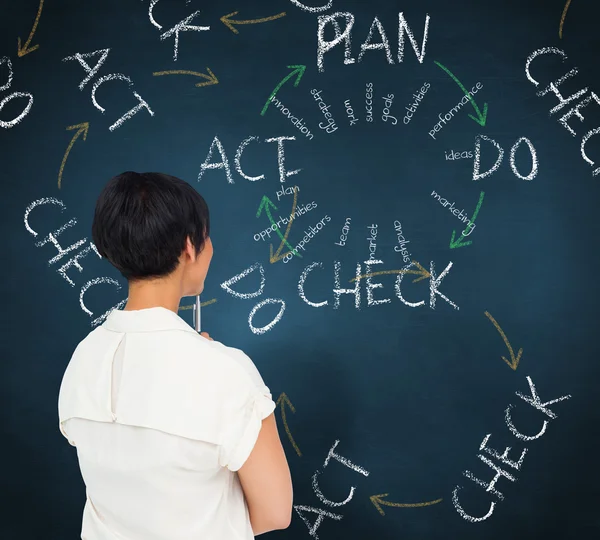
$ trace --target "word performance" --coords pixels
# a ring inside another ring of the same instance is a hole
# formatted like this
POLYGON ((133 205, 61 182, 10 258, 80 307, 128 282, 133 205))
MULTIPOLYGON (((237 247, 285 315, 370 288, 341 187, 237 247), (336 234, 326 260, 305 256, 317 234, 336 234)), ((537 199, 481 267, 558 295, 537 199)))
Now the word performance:
POLYGON ((344 247, 350 230, 351 221, 350 217, 346 218, 345 223, 342 229, 342 232, 340 236, 340 241, 333 244, 344 247))
MULTIPOLYGON (((554 106, 550 111, 550 116, 561 110, 568 104, 583 97, 588 91, 587 87, 583 88, 576 92, 565 98, 560 92, 559 88, 564 82, 573 77, 579 72, 576 66, 560 78, 550 83, 543 89, 537 92, 537 96, 541 97, 551 92, 558 98, 558 105, 554 106)), ((577 134, 576 131, 569 123, 573 116, 576 116, 582 123, 586 118, 581 114, 581 110, 594 102, 596 105, 600 105, 600 98, 595 93, 590 91, 589 95, 577 103, 571 106, 571 108, 557 120, 574 138, 577 134)), ((537 87, 540 83, 531 76, 530 67, 534 59, 541 55, 552 54, 560 56, 563 62, 567 59, 566 53, 559 49, 552 47, 538 49, 527 58, 525 70, 528 80, 537 87)), ((595 166, 595 161, 589 158, 586 152, 586 146, 589 140, 594 136, 600 134, 600 127, 596 127, 586 132, 582 137, 580 146, 582 158, 591 166, 595 166)), ((600 172, 600 166, 593 170, 592 175, 597 176, 600 172)))
MULTIPOLYGON (((507 457, 512 447, 506 447, 502 453, 487 446, 492 433, 488 433, 478 448, 497 461, 493 461, 482 453, 477 456, 481 461, 495 472, 493 479, 488 482, 476 477, 471 471, 464 471, 463 475, 485 489, 485 493, 490 493, 502 501, 505 495, 495 487, 499 479, 503 477, 512 482, 516 481, 515 474, 504 469, 502 465, 507 466, 516 471, 520 470, 527 452, 529 448, 524 448, 517 460, 507 457)), ((531 378, 526 376, 530 388, 531 398, 517 391, 516 395, 535 409, 541 412, 551 420, 558 417, 548 406, 572 398, 569 394, 543 403, 539 396, 531 378)), ((514 424, 511 411, 514 406, 510 403, 505 411, 505 422, 511 433, 518 439, 525 442, 529 442, 540 438, 546 431, 549 422, 544 418, 542 428, 536 434, 530 435, 520 432, 514 424)), ((456 486, 453 492, 453 504, 460 516, 472 523, 480 522, 487 519, 493 514, 496 503, 492 501, 486 514, 482 516, 474 516, 467 513, 463 508, 458 497, 458 493, 462 486, 456 486)))
POLYGON ((462 107, 468 103, 477 92, 483 88, 483 84, 479 82, 459 101, 459 103, 451 109, 442 117, 441 113, 438 114, 439 122, 429 131, 429 135, 435 140, 436 139, 435 134, 441 130, 443 126, 453 118, 455 113, 457 113, 462 107))
POLYGON ((423 84, 418 93, 414 93, 412 97, 416 100, 410 104, 410 107, 405 107, 408 112, 406 114, 403 119, 404 124, 409 124, 413 116, 424 97, 425 94, 431 86, 430 83, 427 82, 423 84))
MULTIPOLYGON (((343 43, 345 48, 344 55, 344 65, 354 64, 357 60, 352 56, 351 39, 355 18, 353 14, 348 12, 338 12, 331 14, 318 16, 317 43, 317 64, 319 72, 324 72, 324 55, 343 43), (331 25, 335 33, 335 38, 330 41, 325 39, 326 28, 331 25), (343 31, 340 26, 340 20, 345 24, 343 31)), ((395 64, 386 32, 382 24, 376 15, 372 23, 367 37, 360 47, 360 52, 358 56, 358 63, 362 60, 367 51, 380 50, 384 51, 386 59, 389 64, 395 64)), ((430 16, 426 14, 422 43, 420 48, 402 12, 398 13, 398 38, 397 59, 398 63, 402 63, 404 59, 404 49, 405 35, 406 33, 419 62, 423 63, 428 35, 430 16)))
POLYGON ((317 91, 315 88, 310 91, 314 98, 318 103, 321 111, 327 120, 327 124, 323 122, 319 123, 319 128, 325 130, 329 134, 335 132, 338 128, 335 123, 335 121, 331 112, 329 112, 330 105, 326 105, 324 101, 320 95, 322 90, 317 91))

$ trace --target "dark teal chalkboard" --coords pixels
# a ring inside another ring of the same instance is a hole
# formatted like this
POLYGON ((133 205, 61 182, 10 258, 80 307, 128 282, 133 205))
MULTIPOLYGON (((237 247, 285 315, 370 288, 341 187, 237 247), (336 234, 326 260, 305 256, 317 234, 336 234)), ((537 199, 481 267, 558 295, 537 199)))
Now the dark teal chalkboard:
MULTIPOLYGON (((599 250, 600 142, 598 5, 588 1, 396 1, 310 0, 310 6, 291 0, 246 2, 27 0, 3 3, 1 19, 0 106, 2 162, 3 315, 2 334, 2 539, 79 539, 85 494, 75 452, 58 431, 57 398, 62 374, 77 343, 127 296, 126 282, 90 244, 93 209, 100 190, 112 175, 127 170, 167 172, 191 182, 210 204, 215 254, 203 298, 202 328, 221 341, 244 350, 254 360, 279 405, 276 413, 293 476, 295 512, 291 526, 270 536, 293 539, 501 539, 594 538, 600 533, 598 353, 599 250)), ((191 297, 182 303, 180 315, 192 324, 191 297)))

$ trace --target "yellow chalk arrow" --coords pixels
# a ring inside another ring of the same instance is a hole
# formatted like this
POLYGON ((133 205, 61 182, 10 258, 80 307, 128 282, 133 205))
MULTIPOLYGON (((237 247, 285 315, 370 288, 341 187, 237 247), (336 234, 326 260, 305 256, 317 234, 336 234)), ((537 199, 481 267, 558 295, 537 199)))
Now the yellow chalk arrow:
POLYGON ((220 18, 221 22, 223 22, 234 34, 239 34, 239 32, 234 25, 238 25, 257 24, 272 21, 286 16, 286 13, 284 12, 268 17, 258 19, 246 20, 232 20, 231 18, 239 13, 235 11, 220 18))
POLYGON ((292 412, 295 413, 295 408, 285 393, 282 393, 279 397, 276 402, 277 405, 280 405, 281 415, 285 430, 290 441, 295 450, 300 457, 302 456, 301 452, 294 439, 291 433, 290 429, 288 425, 286 416, 285 405, 287 404, 292 412))
POLYGON ((206 79, 206 82, 196 83, 195 87, 200 87, 218 84, 219 82, 217 78, 211 70, 207 66, 208 75, 203 73, 193 71, 185 70, 172 70, 156 72, 152 73, 155 76, 171 75, 176 74, 191 75, 202 78, 206 79))
POLYGON ((426 502, 416 503, 395 503, 383 500, 383 497, 387 497, 389 494, 385 492, 384 494, 374 495, 369 498, 373 504, 377 509, 381 515, 385 515, 385 513, 381 507, 383 505, 391 507, 408 508, 424 507, 433 505, 439 503, 443 500, 442 498, 435 500, 426 502))
POLYGON ((36 45, 30 48, 29 47, 37 28, 42 11, 44 0, 40 0, 39 8, 31 31, 28 38, 23 47, 21 45, 21 39, 22 38, 18 37, 18 49, 17 53, 19 57, 22 57, 29 53, 34 51, 39 48, 39 45, 36 45))
MULTIPOLYGON (((416 261, 411 262, 419 268, 417 270, 405 269, 383 271, 375 272, 359 276, 358 279, 363 279, 368 277, 372 277, 380 275, 395 274, 414 274, 422 276, 412 281, 415 283, 423 279, 431 277, 431 274, 421 265, 416 261)), ((351 282, 356 281, 356 277, 349 280, 351 282)))
POLYGON ((563 29, 564 23, 571 1, 572 0, 567 0, 561 18, 559 28, 559 38, 562 39, 563 29))
MULTIPOLYGON (((213 304, 217 302, 217 299, 212 299, 201 303, 201 307, 204 307, 213 304)), ((187 305, 181 306, 177 309, 179 310, 183 310, 194 309, 195 305, 196 304, 190 304, 192 305, 187 305)))
POLYGON ((502 359, 512 368, 510 369, 516 370, 520 361, 523 349, 519 349, 517 356, 515 358, 514 352, 505 334, 499 325, 489 312, 485 311, 485 314, 490 320, 494 325, 500 334, 506 345, 510 353, 511 361, 510 361, 502 355, 502 359))
POLYGON ((279 247, 273 255, 273 246, 274 245, 270 244, 270 263, 272 264, 281 260, 287 255, 292 253, 291 250, 281 255, 281 252, 287 240, 292 224, 294 217, 296 207, 297 203, 297 190, 294 190, 294 195, 293 204, 290 216, 287 227, 282 240, 279 247))
POLYGON ((75 142, 80 135, 83 135, 84 142, 86 139, 89 127, 89 122, 85 122, 80 124, 69 126, 65 129, 70 130, 78 129, 71 140, 67 148, 65 153, 59 170, 58 179, 58 189, 61 189, 61 184, 63 172, 67 159, 72 148, 75 142))

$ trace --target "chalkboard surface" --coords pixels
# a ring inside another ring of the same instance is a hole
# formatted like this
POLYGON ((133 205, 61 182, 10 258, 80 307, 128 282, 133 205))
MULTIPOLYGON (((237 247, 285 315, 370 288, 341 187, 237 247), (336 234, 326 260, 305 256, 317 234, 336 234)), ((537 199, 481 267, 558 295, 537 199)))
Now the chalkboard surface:
MULTIPOLYGON (((255 362, 278 402, 277 419, 293 476, 295 509, 291 526, 270 536, 288 539, 494 539, 593 538, 600 534, 598 353, 600 141, 599 5, 585 0, 500 0, 496 2, 423 0, 265 0, 250 2, 183 0, 24 0, 1 5, 0 130, 2 149, 3 313, 2 336, 2 539, 79 539, 85 493, 75 451, 58 432, 57 395, 63 372, 77 343, 127 296, 127 284, 91 244, 91 224, 95 199, 109 178, 125 170, 166 172, 191 182, 210 204, 215 255, 202 299, 202 327, 217 339, 244 350, 255 362)), ((180 315, 192 324, 192 297, 181 304, 180 315)))

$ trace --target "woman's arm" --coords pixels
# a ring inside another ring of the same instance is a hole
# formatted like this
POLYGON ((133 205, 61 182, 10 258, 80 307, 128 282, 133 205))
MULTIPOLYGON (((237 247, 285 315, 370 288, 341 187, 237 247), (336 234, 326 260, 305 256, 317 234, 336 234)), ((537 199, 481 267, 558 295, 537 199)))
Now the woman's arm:
POLYGON ((239 477, 248 506, 251 524, 255 536, 274 530, 287 528, 291 521, 293 492, 290 472, 286 457, 279 437, 275 417, 273 413, 262 421, 262 425, 258 438, 250 455, 238 472, 239 477))

